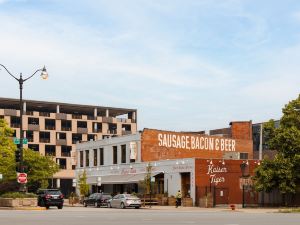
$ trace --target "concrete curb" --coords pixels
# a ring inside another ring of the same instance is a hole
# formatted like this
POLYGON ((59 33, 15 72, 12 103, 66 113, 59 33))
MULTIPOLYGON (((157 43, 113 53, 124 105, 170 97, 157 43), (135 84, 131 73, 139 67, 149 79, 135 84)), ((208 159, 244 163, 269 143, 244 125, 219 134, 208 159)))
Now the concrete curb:
POLYGON ((48 210, 44 207, 0 207, 0 210, 33 210, 37 211, 48 210))

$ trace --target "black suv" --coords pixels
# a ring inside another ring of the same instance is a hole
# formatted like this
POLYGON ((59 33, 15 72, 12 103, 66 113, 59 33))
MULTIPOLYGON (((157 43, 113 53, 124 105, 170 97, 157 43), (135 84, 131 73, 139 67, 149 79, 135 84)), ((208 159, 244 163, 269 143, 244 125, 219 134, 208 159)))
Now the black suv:
POLYGON ((59 189, 39 189, 37 193, 38 197, 38 206, 45 207, 46 207, 48 210, 50 206, 57 206, 59 210, 63 208, 64 198, 64 196, 63 195, 59 189))
POLYGON ((83 204, 86 208, 89 204, 89 206, 94 206, 99 208, 100 206, 104 206, 108 207, 108 200, 110 200, 112 198, 111 195, 102 193, 92 193, 88 198, 84 199, 83 204))

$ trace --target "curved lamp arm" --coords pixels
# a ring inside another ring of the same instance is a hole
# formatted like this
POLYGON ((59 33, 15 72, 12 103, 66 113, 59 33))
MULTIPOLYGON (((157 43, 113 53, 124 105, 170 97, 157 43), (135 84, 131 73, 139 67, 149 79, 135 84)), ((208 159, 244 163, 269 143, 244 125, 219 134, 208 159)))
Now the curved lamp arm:
POLYGON ((32 75, 27 78, 23 80, 24 82, 29 79, 33 77, 37 72, 42 71, 43 71, 43 69, 39 69, 35 71, 32 75))
POLYGON ((8 74, 18 81, 20 80, 17 78, 11 73, 10 72, 4 65, 0 64, 0 66, 2 66, 8 73, 8 74))

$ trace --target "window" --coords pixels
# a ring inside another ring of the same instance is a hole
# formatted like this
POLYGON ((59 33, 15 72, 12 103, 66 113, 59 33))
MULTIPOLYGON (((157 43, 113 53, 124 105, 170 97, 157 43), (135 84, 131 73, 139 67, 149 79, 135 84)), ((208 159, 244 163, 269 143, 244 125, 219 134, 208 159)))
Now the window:
POLYGON ((85 166, 88 167, 89 167, 89 150, 86 150, 85 153, 85 163, 86 161, 85 166))
POLYGON ((28 120, 28 124, 35 125, 39 125, 39 118, 29 117, 28 120))
POLYGON ((55 130, 55 120, 53 119, 45 119, 45 129, 48 130, 55 130))
POLYGON ((55 156, 56 155, 55 146, 56 145, 45 145, 45 155, 48 156, 55 156))
POLYGON ((121 145, 121 163, 126 163, 126 145, 121 145))
POLYGON ((102 124, 101 123, 93 122, 93 133, 98 133, 102 132, 102 124))
POLYGON ((73 133, 72 136, 72 144, 76 144, 77 142, 81 142, 82 140, 82 134, 73 133))
POLYGON ((113 146, 113 164, 117 164, 118 163, 117 160, 118 162, 117 158, 118 160, 117 152, 118 148, 117 150, 117 146, 113 146))
POLYGON ((11 125, 9 125, 13 128, 19 128, 20 126, 20 117, 11 116, 10 121, 11 125))
POLYGON ((32 151, 37 151, 38 153, 39 149, 39 145, 37 144, 30 144, 29 143, 28 148, 34 150, 32 151))
POLYGON ((80 167, 83 167, 83 151, 80 151, 80 167))
POLYGON ((70 157, 71 156, 72 146, 70 146, 62 145, 61 148, 61 156, 64 157, 70 157))
POLYGON ((66 169, 66 159, 64 158, 56 158, 56 162, 59 166, 60 169, 66 169))
POLYGON ((248 153, 240 153, 240 159, 248 159, 248 153))
POLYGON ((61 120, 61 130, 64 131, 71 131, 72 129, 72 124, 71 120, 61 120))
POLYGON ((80 128, 87 128, 87 122, 85 121, 77 121, 77 127, 80 128))
POLYGON ((26 131, 26 137, 28 140, 28 142, 33 142, 34 140, 33 131, 26 131))
POLYGON ((104 165, 104 149, 102 148, 98 149, 100 150, 100 165, 104 165))
POLYGON ((97 149, 93 149, 93 152, 94 156, 93 154, 94 158, 93 156, 94 160, 94 166, 97 166, 98 162, 97 161, 97 156, 98 150, 97 149))
POLYGON ((39 138, 40 142, 45 143, 50 143, 50 132, 40 132, 39 134, 39 138))

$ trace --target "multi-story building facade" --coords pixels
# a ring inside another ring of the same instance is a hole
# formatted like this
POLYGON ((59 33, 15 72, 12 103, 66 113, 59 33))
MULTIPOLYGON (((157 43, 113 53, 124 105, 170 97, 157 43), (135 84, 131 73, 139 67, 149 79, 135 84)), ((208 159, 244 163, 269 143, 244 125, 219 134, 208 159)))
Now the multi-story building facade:
MULTIPOLYGON (((147 167, 151 164, 151 175, 154 179, 152 193, 160 195, 166 194, 169 196, 174 196, 178 190, 182 190, 182 196, 192 198, 193 203, 197 205, 206 205, 199 202, 199 198, 203 202, 210 192, 214 194, 215 204, 242 203, 243 185, 246 179, 241 179, 243 172, 240 165, 244 166, 247 176, 253 175, 254 168, 258 165, 259 161, 253 159, 252 121, 231 122, 226 135, 219 135, 219 132, 215 132, 214 135, 208 135, 201 132, 177 132, 151 129, 145 128, 142 132, 132 135, 76 144, 77 158, 76 176, 78 181, 80 176, 85 170, 87 177, 87 182, 92 193, 102 191, 108 193, 138 192, 139 194, 143 193, 144 188, 141 184, 148 172, 147 167)), ((249 195, 249 201, 254 199, 249 195)))
MULTIPOLYGON (((85 105, 51 102, 27 100, 23 100, 23 127, 24 137, 28 140, 28 144, 24 144, 24 148, 29 148, 39 152, 43 155, 53 156, 55 161, 59 164, 61 170, 51 179, 50 186, 55 187, 60 187, 66 195, 72 190, 72 180, 75 176, 76 156, 75 143, 103 139, 114 136, 119 136, 136 133, 137 127, 137 109, 132 109, 116 108, 108 107, 85 105)), ((0 118, 4 118, 15 132, 14 137, 20 138, 20 120, 19 99, 0 98, 0 118)))

